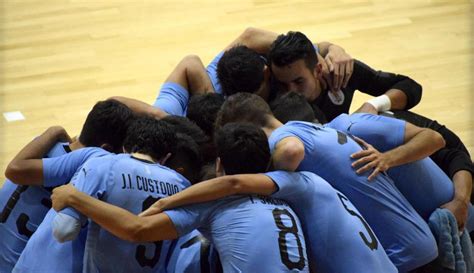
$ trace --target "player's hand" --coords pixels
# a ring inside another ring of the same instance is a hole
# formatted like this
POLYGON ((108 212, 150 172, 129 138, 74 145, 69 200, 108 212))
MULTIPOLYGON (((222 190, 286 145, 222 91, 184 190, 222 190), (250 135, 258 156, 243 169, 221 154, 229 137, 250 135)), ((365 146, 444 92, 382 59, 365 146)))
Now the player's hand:
POLYGON ((54 137, 55 137, 57 141, 71 143, 72 141, 72 139, 67 132, 62 126, 52 126, 47 129, 48 133, 49 133, 54 137))
POLYGON ((378 113, 377 109, 371 104, 366 102, 360 107, 360 108, 355 111, 355 113, 368 113, 377 115, 378 113))
POLYGON ((351 76, 353 71, 354 61, 351 56, 346 53, 342 48, 336 45, 331 45, 325 58, 325 61, 329 69, 326 73, 323 70, 323 76, 330 87, 331 91, 336 92, 341 89, 346 87, 351 76))
POLYGON ((59 211, 63 209, 68 206, 70 197, 74 195, 77 191, 77 189, 71 184, 67 184, 53 189, 53 192, 51 196, 53 210, 59 211))
POLYGON ((458 226, 459 231, 463 231, 467 220, 468 214, 468 207, 469 201, 467 201, 461 200, 455 197, 453 200, 441 206, 441 208, 445 208, 449 210, 455 216, 458 226))
POLYGON ((158 200, 147 209, 139 214, 140 217, 142 217, 154 215, 158 214, 164 211, 164 203, 166 202, 165 198, 161 198, 163 199, 158 200))
POLYGON ((355 137, 355 140, 362 146, 367 149, 354 153, 350 157, 357 160, 351 164, 353 168, 358 168, 355 173, 360 174, 373 169, 373 172, 369 175, 368 180, 370 181, 380 173, 386 171, 391 167, 390 163, 390 159, 386 154, 382 153, 377 150, 371 145, 367 143, 363 140, 359 138, 355 137))

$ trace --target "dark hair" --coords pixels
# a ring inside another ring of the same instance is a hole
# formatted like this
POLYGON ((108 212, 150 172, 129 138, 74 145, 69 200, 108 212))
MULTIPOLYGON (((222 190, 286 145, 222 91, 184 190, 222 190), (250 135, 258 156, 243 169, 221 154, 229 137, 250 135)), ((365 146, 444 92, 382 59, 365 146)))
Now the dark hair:
POLYGON ((279 67, 283 66, 288 65, 300 59, 304 59, 306 66, 310 69, 314 69, 318 62, 315 49, 312 43, 303 33, 290 31, 286 34, 279 35, 275 41, 271 45, 269 53, 269 58, 270 68, 272 64, 273 64, 279 67))
POLYGON ((176 152, 170 157, 165 165, 175 170, 182 167, 185 171, 181 174, 185 177, 193 184, 199 182, 200 178, 201 171, 202 165, 202 159, 199 151, 199 147, 197 143, 189 136, 181 133, 177 133, 177 143, 176 152))
POLYGON ((190 120, 196 123, 205 133, 208 137, 213 138, 215 121, 219 110, 224 102, 224 98, 222 95, 215 93, 207 93, 209 94, 197 95, 192 96, 190 100, 188 105, 187 116, 190 120))
POLYGON ((135 119, 129 127, 127 132, 127 136, 124 142, 124 147, 127 152, 132 153, 136 152, 151 156, 155 160, 159 160, 169 153, 174 154, 177 146, 176 134, 174 128, 166 122, 149 117, 140 117, 135 119))
POLYGON ((211 162, 215 161, 215 151, 214 144, 211 138, 206 135, 196 124, 187 118, 178 116, 169 115, 162 119, 164 121, 172 125, 177 133, 185 134, 191 137, 195 141, 199 148, 199 150, 204 162, 211 162))
POLYGON ((262 98, 257 95, 248 93, 238 93, 227 98, 227 99, 222 106, 218 114, 216 121, 216 130, 228 123, 233 122, 246 122, 251 123, 257 126, 265 126, 268 120, 268 116, 273 114, 272 113, 269 106, 262 98))
POLYGON ((243 92, 254 93, 258 91, 264 80, 264 68, 265 62, 258 53, 243 45, 239 45, 227 50, 220 59, 217 66, 217 75, 222 87, 223 93, 225 96, 229 96, 239 92, 243 92))
POLYGON ((271 155, 267 138, 263 130, 253 125, 244 123, 228 123, 216 133, 216 140, 217 154, 220 158, 226 174, 230 175, 234 174, 249 173, 261 173, 266 171, 269 166, 271 155))
POLYGON ((312 122, 316 119, 312 108, 303 95, 293 92, 289 92, 284 94, 270 103, 270 107, 274 115, 280 122, 285 123, 289 121, 296 120, 312 122))
POLYGON ((106 144, 111 148, 113 152, 121 152, 128 127, 134 118, 133 112, 125 105, 118 101, 111 99, 97 102, 89 113, 84 123, 78 140, 84 145, 88 147, 99 147, 106 144))

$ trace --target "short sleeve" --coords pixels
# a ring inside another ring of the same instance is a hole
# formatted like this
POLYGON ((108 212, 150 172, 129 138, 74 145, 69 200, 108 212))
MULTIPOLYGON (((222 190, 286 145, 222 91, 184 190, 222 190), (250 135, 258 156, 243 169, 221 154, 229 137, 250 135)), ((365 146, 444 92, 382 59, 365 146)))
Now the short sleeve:
POLYGON ((209 202, 205 203, 199 204, 194 204, 189 206, 185 206, 180 208, 166 211, 163 213, 167 214, 173 223, 178 233, 178 236, 181 236, 190 232, 206 224, 213 202, 209 202))
POLYGON ((184 87, 179 84, 171 82, 167 82, 162 85, 158 97, 153 105, 154 107, 158 108, 171 115, 181 116, 185 116, 187 111, 187 107, 189 99, 189 92, 184 87))
POLYGON ((216 93, 221 94, 223 93, 222 87, 218 78, 217 73, 217 69, 218 63, 223 55, 224 53, 225 52, 220 52, 210 63, 206 68, 206 71, 210 79, 216 93))
POLYGON ((272 179, 274 183, 278 186, 278 190, 271 196, 273 197, 288 200, 288 198, 293 199, 298 196, 300 196, 306 192, 308 188, 308 183, 305 176, 304 176, 299 172, 273 171, 275 172, 269 172, 264 174, 272 179))
POLYGON ((363 139, 372 145, 377 149, 382 152, 390 150, 403 144, 405 134, 406 122, 402 120, 383 116, 364 113, 360 113, 356 114, 352 114, 350 117, 352 123, 347 132, 363 139))
POLYGON ((46 187, 53 187, 65 184, 69 182, 73 177, 77 170, 90 158, 103 156, 110 155, 110 153, 100 148, 83 148, 72 152, 58 157, 50 158, 46 158, 42 159, 43 165, 43 185, 46 187))

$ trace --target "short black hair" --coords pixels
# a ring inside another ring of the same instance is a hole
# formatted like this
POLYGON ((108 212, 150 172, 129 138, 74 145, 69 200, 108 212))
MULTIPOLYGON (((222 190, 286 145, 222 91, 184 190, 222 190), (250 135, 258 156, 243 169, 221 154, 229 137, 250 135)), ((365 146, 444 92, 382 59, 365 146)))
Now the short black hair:
POLYGON ((217 154, 220 159, 223 166, 224 170, 227 175, 248 173, 261 173, 266 172, 270 164, 271 156, 267 138, 263 130, 253 125, 246 123, 228 123, 218 131, 216 135, 216 140, 217 154))
POLYGON ((270 107, 274 115, 280 122, 285 123, 289 121, 296 120, 303 121, 312 122, 316 119, 313 110, 310 105, 306 100, 304 96, 295 92, 288 92, 282 95, 270 103, 270 107))
POLYGON ((188 179, 192 184, 199 182, 201 173, 202 163, 202 159, 199 151, 199 147, 197 143, 189 136, 181 133, 177 133, 177 144, 176 151, 168 160, 165 165, 175 170, 180 167, 184 169, 184 173, 181 174, 188 179))
POLYGON ((208 137, 213 138, 215 121, 219 110, 224 102, 224 98, 222 95, 215 93, 207 93, 209 94, 197 95, 192 96, 189 102, 187 112, 187 117, 192 121, 196 123, 205 133, 208 137))
POLYGON ((113 152, 119 152, 121 151, 128 127, 134 118, 133 112, 124 104, 114 99, 110 99, 97 102, 89 113, 85 121, 79 136, 79 141, 87 147, 99 147, 106 144, 111 148, 113 152))
POLYGON ((221 85, 224 96, 229 96, 239 92, 243 92, 254 93, 258 91, 264 80, 264 72, 265 60, 255 51, 243 45, 240 45, 233 47, 225 52, 219 61, 217 67, 217 75, 221 85))
POLYGON ((215 160, 215 151, 214 144, 211 138, 204 133, 202 129, 189 119, 185 117, 169 115, 162 119, 164 121, 172 125, 177 133, 185 134, 191 137, 195 141, 198 146, 204 162, 209 162, 215 160))
POLYGON ((306 66, 310 69, 314 69, 318 62, 315 48, 311 41, 303 34, 304 33, 291 31, 286 34, 280 34, 277 38, 272 44, 270 48, 268 59, 270 66, 273 65, 280 67, 291 64, 300 59, 304 59, 306 66))
POLYGON ((216 121, 216 130, 228 123, 233 122, 246 122, 251 123, 257 126, 265 126, 268 120, 268 116, 272 115, 270 108, 266 102, 262 98, 257 95, 248 93, 238 93, 227 98, 227 99, 222 106, 218 114, 216 121))
POLYGON ((150 156, 155 160, 159 160, 169 153, 174 154, 176 151, 177 143, 176 134, 173 126, 164 121, 159 120, 149 117, 137 117, 131 124, 128 129, 124 144, 124 149, 129 153, 142 153, 150 156))

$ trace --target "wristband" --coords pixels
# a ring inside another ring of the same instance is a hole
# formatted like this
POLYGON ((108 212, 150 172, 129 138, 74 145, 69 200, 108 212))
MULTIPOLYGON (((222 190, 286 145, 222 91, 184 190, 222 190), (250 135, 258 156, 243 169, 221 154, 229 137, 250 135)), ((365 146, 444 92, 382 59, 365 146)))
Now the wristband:
POLYGON ((391 109, 391 102, 390 98, 386 95, 385 94, 371 99, 366 102, 375 107, 379 113, 380 112, 386 111, 391 109))

